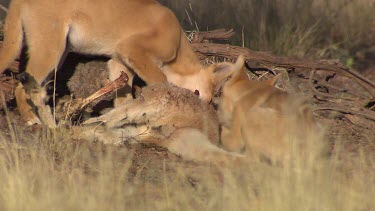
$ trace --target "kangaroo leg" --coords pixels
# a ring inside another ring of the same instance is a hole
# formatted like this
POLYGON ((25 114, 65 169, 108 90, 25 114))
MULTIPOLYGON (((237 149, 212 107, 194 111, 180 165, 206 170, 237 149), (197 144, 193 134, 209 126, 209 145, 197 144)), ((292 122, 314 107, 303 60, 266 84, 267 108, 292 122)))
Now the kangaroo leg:
POLYGON ((128 75, 129 79, 129 83, 124 87, 116 91, 115 107, 116 107, 122 104, 126 101, 132 98, 132 88, 130 84, 132 83, 134 75, 134 72, 128 69, 126 66, 119 62, 113 59, 110 59, 107 64, 109 71, 109 80, 112 81, 116 80, 119 76, 120 76, 121 72, 125 72, 128 75))
POLYGON ((83 124, 90 124, 100 122, 105 122, 108 128, 118 128, 125 124, 130 124, 128 123, 136 124, 140 124, 145 123, 152 117, 158 116, 162 108, 157 107, 155 101, 151 101, 145 102, 138 100, 130 100, 118 106, 118 107, 99 117, 86 120, 83 124))
MULTIPOLYGON (((63 55, 66 47, 66 40, 68 29, 68 27, 63 27, 61 23, 57 20, 51 22, 50 26, 60 26, 55 28, 48 28, 49 24, 45 26, 41 26, 34 24, 35 22, 29 24, 25 24, 25 31, 28 47, 29 59, 26 70, 36 81, 40 86, 51 71, 59 65, 60 59, 63 55), (30 30, 31 27, 36 27, 32 30, 30 30)), ((23 119, 29 124, 38 124, 40 122, 37 116, 34 112, 30 103, 30 96, 25 91, 21 85, 17 87, 16 94, 16 100, 23 119)), ((32 92, 36 97, 31 97, 32 103, 37 107, 45 106, 44 101, 46 94, 45 89, 39 89, 32 92)))
POLYGON ((237 153, 228 152, 218 147, 210 142, 207 137, 203 133, 196 129, 189 128, 185 128, 175 131, 168 141, 164 146, 168 148, 168 150, 176 154, 181 155, 184 159, 193 160, 204 161, 217 162, 240 161, 245 157, 237 153))

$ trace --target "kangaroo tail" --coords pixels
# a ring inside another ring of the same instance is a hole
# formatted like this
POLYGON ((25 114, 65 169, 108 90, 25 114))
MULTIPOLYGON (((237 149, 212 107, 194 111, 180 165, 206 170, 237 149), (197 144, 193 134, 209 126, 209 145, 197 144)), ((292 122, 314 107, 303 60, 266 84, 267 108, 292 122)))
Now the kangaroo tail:
POLYGON ((22 41, 23 37, 21 19, 21 3, 13 0, 10 4, 9 10, 6 18, 5 25, 4 37, 4 41, 0 50, 0 75, 4 72, 19 55, 22 48, 22 41))

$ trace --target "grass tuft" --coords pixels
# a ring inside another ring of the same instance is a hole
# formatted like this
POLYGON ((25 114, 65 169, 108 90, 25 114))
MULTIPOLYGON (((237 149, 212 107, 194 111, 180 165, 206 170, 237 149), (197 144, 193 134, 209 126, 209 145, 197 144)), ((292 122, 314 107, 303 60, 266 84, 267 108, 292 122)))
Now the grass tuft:
POLYGON ((345 163, 346 155, 338 145, 330 157, 322 159, 313 148, 302 155, 297 148, 291 159, 283 166, 271 166, 265 162, 249 161, 246 165, 227 168, 217 167, 207 164, 187 162, 160 157, 160 160, 149 160, 135 169, 133 165, 139 154, 124 147, 117 148, 100 144, 74 140, 67 129, 59 128, 55 131, 43 130, 31 136, 24 134, 16 127, 17 137, 14 141, 0 134, 0 210, 79 210, 162 209, 249 210, 372 210, 375 206, 375 180, 374 161, 364 155, 351 158, 351 166, 345 163), (154 163, 161 163, 157 167, 154 163))

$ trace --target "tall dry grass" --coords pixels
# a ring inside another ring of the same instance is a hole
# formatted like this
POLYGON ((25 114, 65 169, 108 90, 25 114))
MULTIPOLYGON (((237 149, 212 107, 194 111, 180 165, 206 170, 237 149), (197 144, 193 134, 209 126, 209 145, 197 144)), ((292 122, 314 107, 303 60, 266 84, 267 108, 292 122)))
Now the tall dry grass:
POLYGON ((353 56, 355 52, 375 44, 375 35, 372 31, 375 15, 375 0, 333 0, 329 1, 321 0, 214 0, 207 1, 195 0, 159 0, 164 4, 171 8, 182 22, 184 28, 188 30, 202 30, 220 28, 235 28, 237 35, 233 43, 240 45, 244 42, 245 46, 249 47, 255 50, 271 51, 280 55, 334 58, 340 58, 345 62, 353 56))
POLYGON ((131 165, 134 152, 125 148, 117 148, 94 143, 73 141, 67 130, 60 128, 54 131, 43 130, 33 135, 25 134, 19 129, 15 129, 13 139, 0 132, 0 210, 7 210, 156 210, 298 210, 373 210, 375 206, 375 171, 373 171, 375 162, 364 155, 351 159, 355 165, 350 167, 350 172, 341 157, 346 155, 337 149, 331 157, 322 159, 314 149, 304 153, 303 160, 300 152, 294 151, 291 159, 281 167, 257 161, 250 161, 245 165, 226 168, 211 168, 206 164, 193 163, 187 166, 181 162, 164 159, 158 160, 162 167, 160 171, 153 171, 154 166, 145 164, 141 168, 148 169, 149 173, 141 174, 131 179, 131 165))
POLYGON ((222 28, 234 28, 237 34, 231 44, 243 45, 254 50, 271 51, 279 55, 306 57, 341 59, 342 63, 352 66, 356 53, 361 52, 375 45, 374 23, 375 19, 375 0, 333 0, 329 1, 323 0, 214 0, 207 1, 196 0, 157 0, 173 10, 186 30, 202 30, 222 28))

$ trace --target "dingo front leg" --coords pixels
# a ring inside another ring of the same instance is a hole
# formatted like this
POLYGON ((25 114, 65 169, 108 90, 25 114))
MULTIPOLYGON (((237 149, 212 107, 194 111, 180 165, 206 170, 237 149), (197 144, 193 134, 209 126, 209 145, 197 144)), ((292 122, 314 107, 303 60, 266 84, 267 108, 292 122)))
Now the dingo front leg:
POLYGON ((32 87, 30 92, 34 96, 30 97, 23 89, 23 86, 18 86, 16 93, 16 100, 23 119, 29 124, 41 123, 36 117, 36 115, 30 103, 30 99, 34 105, 38 108, 45 106, 44 99, 46 95, 45 89, 40 87, 51 71, 59 66, 60 61, 66 49, 66 39, 68 31, 68 25, 64 27, 64 23, 60 20, 48 19, 48 17, 40 17, 42 18, 46 18, 47 22, 45 25, 37 25, 38 21, 29 19, 25 20, 25 32, 28 48, 29 60, 27 66, 26 71, 35 81, 39 87, 32 87))
POLYGON ((29 104, 30 100, 30 96, 27 94, 26 93, 22 84, 20 82, 19 84, 15 90, 15 96, 17 104, 21 117, 25 120, 28 125, 41 124, 41 123, 32 106, 29 104))

